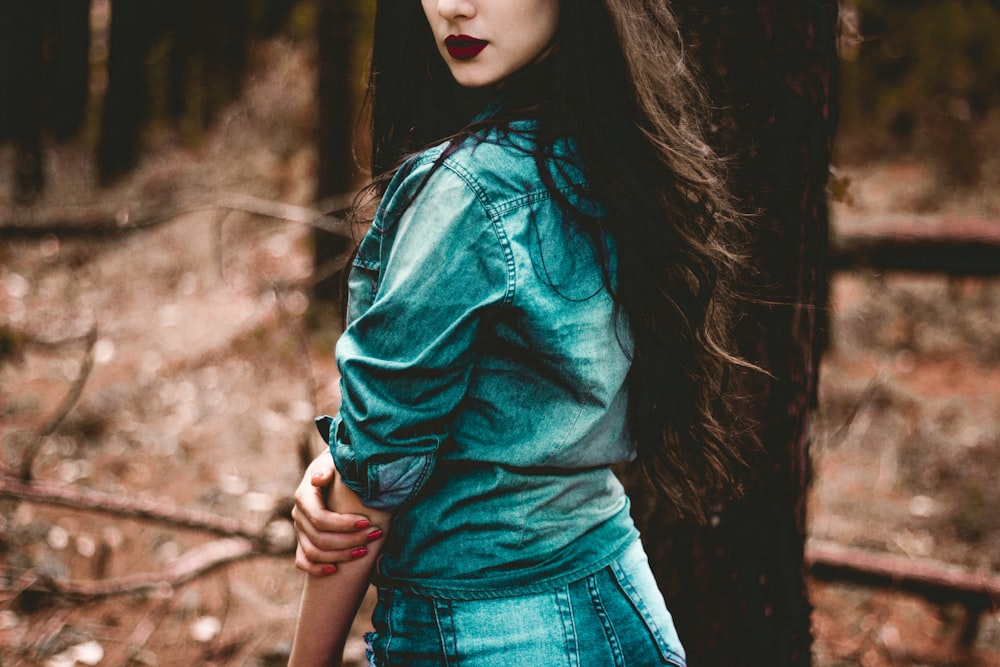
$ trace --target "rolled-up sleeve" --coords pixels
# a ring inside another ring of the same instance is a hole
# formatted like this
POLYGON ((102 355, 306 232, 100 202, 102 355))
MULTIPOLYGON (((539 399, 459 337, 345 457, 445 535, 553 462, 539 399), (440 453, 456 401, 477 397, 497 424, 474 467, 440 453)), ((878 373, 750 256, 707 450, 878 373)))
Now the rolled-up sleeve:
POLYGON ((450 421, 466 393, 475 365, 475 346, 486 313, 513 297, 513 263, 502 227, 489 213, 484 198, 469 175, 453 169, 446 163, 435 168, 428 163, 411 171, 383 200, 385 209, 375 223, 378 263, 373 276, 351 276, 350 298, 357 296, 364 306, 350 309, 353 316, 335 349, 341 377, 342 401, 339 414, 329 424, 329 444, 342 479, 368 507, 393 512, 417 494, 434 467, 439 452, 448 441, 450 421), (393 215, 392 205, 403 209, 402 215, 393 215))

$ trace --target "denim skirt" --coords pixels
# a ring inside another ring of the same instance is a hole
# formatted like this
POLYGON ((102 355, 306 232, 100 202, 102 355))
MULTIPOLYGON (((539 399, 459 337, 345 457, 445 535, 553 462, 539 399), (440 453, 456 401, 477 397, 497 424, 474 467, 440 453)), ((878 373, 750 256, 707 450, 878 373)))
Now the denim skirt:
POLYGON ((430 598, 394 588, 378 588, 378 602, 372 618, 375 631, 366 635, 370 667, 512 667, 516 665, 583 667, 641 667, 665 665, 685 667, 684 653, 665 603, 651 572, 640 542, 636 540, 616 559, 597 572, 572 583, 539 593, 474 600, 430 598))

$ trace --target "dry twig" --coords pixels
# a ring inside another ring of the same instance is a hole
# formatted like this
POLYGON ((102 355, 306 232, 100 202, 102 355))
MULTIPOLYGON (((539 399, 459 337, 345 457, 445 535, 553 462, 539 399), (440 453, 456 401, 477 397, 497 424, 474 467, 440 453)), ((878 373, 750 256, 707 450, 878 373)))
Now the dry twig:
POLYGON ((1000 577, 987 572, 972 571, 956 566, 929 559, 915 559, 871 552, 830 543, 812 540, 807 544, 806 557, 814 576, 825 579, 838 579, 904 590, 924 595, 931 598, 949 597, 961 601, 985 603, 986 607, 1000 606, 1000 577))
POLYGON ((839 580, 884 589, 901 591, 920 595, 936 605, 956 601, 964 604, 967 614, 958 642, 965 648, 971 647, 975 640, 982 614, 989 610, 1000 610, 1000 577, 988 572, 978 572, 928 559, 916 559, 876 553, 824 542, 810 541, 806 548, 806 559, 813 577, 824 580, 839 580))
MULTIPOLYGON (((117 237, 152 228, 186 214, 200 211, 225 209, 302 224, 338 235, 348 235, 350 225, 338 216, 325 214, 316 209, 240 194, 223 193, 215 195, 208 203, 163 207, 147 211, 133 211, 127 208, 115 211, 92 207, 78 210, 60 208, 33 212, 28 221, 0 219, 0 238, 37 239, 52 235, 63 237, 117 237)), ((353 199, 353 194, 347 193, 331 199, 330 206, 335 210, 346 208, 353 199)))
POLYGON ((46 591, 74 601, 83 602, 121 595, 163 589, 173 589, 226 565, 258 555, 287 555, 282 551, 272 551, 252 541, 240 538, 230 538, 211 542, 192 549, 175 560, 162 572, 131 575, 102 581, 87 581, 67 582, 36 576, 21 589, 46 591))
POLYGON ((97 328, 93 326, 86 336, 87 350, 79 371, 69 390, 52 416, 40 430, 31 443, 27 445, 20 465, 20 478, 30 482, 32 475, 31 471, 35 458, 40 450, 45 438, 54 433, 78 401, 94 364, 94 350, 97 340, 97 328))
POLYGON ((246 522, 201 511, 172 507, 166 501, 136 498, 124 498, 120 496, 96 491, 86 491, 47 482, 29 482, 0 473, 0 495, 40 503, 60 506, 132 518, 150 520, 174 526, 226 536, 238 536, 260 546, 268 541, 258 528, 246 522))

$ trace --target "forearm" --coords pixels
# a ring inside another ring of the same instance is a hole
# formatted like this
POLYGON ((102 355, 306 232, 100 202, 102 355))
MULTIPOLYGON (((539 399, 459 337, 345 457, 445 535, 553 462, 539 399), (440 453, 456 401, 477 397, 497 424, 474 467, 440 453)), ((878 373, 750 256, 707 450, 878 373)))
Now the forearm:
POLYGON ((335 576, 318 576, 308 575, 303 592, 290 660, 289 667, 340 667, 345 643, 354 617, 367 588, 370 571, 369 557, 343 564, 335 576))
MULTIPOLYGON (((366 555, 337 565, 337 573, 329 576, 308 576, 304 587, 289 667, 337 666, 341 664, 343 649, 353 620, 369 585, 370 576, 383 540, 368 544, 366 555)), ((387 533, 389 528, 389 515, 366 508, 352 491, 341 483, 338 475, 332 484, 329 500, 330 509, 339 512, 366 514, 387 533)))

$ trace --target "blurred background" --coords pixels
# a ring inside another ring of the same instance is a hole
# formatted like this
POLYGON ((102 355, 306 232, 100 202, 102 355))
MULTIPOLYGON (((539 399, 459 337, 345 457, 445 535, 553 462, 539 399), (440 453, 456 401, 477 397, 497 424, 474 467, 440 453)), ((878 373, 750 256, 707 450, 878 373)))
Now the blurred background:
MULTIPOLYGON (((338 216, 365 175, 364 121, 359 121, 373 12, 369 0, 228 0, 158 3, 99 0, 0 1, 0 428, 3 490, 0 510, 0 665, 280 665, 286 660, 302 580, 291 565, 290 498, 305 461, 323 447, 310 421, 338 401, 332 347, 340 327, 331 288, 350 234, 338 216)), ((821 366, 820 397, 813 424, 809 534, 814 556, 844 547, 893 559, 948 585, 930 589, 827 574, 810 579, 815 665, 1000 665, 1000 617, 994 600, 961 592, 968 582, 997 587, 1000 563, 1000 180, 1000 3, 988 0, 843 0, 839 40, 839 122, 831 173, 830 340, 821 366)), ((361 664, 364 649, 356 638, 348 648, 349 664, 361 664)))

